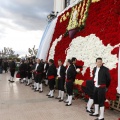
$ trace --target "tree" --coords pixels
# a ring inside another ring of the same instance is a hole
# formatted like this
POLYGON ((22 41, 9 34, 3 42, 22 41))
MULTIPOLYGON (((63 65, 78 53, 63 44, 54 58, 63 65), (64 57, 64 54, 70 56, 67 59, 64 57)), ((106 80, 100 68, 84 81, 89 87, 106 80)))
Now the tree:
POLYGON ((35 45, 34 44, 33 48, 28 48, 28 52, 32 58, 32 56, 36 56, 38 51, 38 49, 35 49, 35 45))

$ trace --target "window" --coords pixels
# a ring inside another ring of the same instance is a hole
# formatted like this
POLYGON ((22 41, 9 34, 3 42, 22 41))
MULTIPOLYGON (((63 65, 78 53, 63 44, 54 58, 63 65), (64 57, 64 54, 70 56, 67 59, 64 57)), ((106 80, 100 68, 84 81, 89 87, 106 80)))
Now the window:
POLYGON ((65 0, 65 8, 70 5, 70 0, 65 0))

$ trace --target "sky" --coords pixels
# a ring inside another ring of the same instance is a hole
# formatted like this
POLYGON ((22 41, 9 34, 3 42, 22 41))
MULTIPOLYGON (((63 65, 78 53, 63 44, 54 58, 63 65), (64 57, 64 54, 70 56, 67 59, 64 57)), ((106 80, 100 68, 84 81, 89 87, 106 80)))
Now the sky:
POLYGON ((0 51, 5 47, 13 48, 16 54, 27 54, 28 52, 28 48, 32 48, 35 45, 37 49, 39 46, 40 41, 46 25, 47 25, 47 15, 53 11, 53 8, 54 4, 53 0, 0 0, 0 51))

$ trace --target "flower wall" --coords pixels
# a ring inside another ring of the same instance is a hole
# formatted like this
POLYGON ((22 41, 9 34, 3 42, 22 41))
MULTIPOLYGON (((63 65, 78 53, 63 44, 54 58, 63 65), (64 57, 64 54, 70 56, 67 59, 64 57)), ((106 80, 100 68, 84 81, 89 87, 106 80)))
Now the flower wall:
POLYGON ((120 30, 120 22, 119 24, 120 16, 120 1, 118 0, 99 0, 101 1, 91 3, 89 9, 85 24, 84 29, 83 29, 76 33, 73 39, 70 38, 69 35, 64 36, 66 32, 69 23, 70 17, 71 16, 67 13, 71 13, 72 9, 72 8, 69 9, 59 16, 56 25, 49 51, 48 55, 48 59, 53 58, 55 61, 56 66, 57 64, 58 59, 61 59, 65 62, 68 58, 75 57, 78 59, 77 64, 85 66, 85 68, 81 69, 82 73, 83 74, 78 74, 75 79, 83 80, 85 81, 92 78, 92 69, 94 68, 95 64, 95 60, 98 56, 103 58, 104 65, 110 69, 110 72, 112 80, 110 86, 106 95, 107 99, 114 100, 116 99, 116 92, 118 76, 118 53, 119 49, 118 49, 120 41, 120 34, 119 36, 120 30))

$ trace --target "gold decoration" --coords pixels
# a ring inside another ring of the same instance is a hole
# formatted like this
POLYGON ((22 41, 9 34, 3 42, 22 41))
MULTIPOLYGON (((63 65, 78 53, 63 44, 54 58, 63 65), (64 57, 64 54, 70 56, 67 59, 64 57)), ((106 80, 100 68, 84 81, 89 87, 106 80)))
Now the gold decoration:
POLYGON ((66 16, 69 16, 69 12, 68 13, 67 11, 66 16))
POLYGON ((63 22, 64 21, 67 19, 65 15, 63 18, 63 22))
POLYGON ((91 0, 84 0, 72 8, 72 10, 69 23, 67 29, 68 31, 74 29, 78 27, 80 27, 84 25, 85 25, 85 21, 87 17, 88 13, 87 15, 89 7, 89 6, 91 2, 91 0))
POLYGON ((77 5, 74 10, 74 7, 73 7, 70 19, 67 29, 68 30, 70 30, 76 28, 78 25, 78 14, 77 5))
POLYGON ((60 19, 60 24, 62 21, 62 19, 60 19))
POLYGON ((83 85, 81 84, 85 81, 83 80, 81 80, 75 79, 75 84, 78 85, 83 85))
POLYGON ((92 3, 99 2, 101 0, 92 0, 92 3))
POLYGON ((67 20, 67 19, 70 15, 70 13, 68 11, 65 15, 64 13, 60 19, 60 23, 66 20, 67 20))

